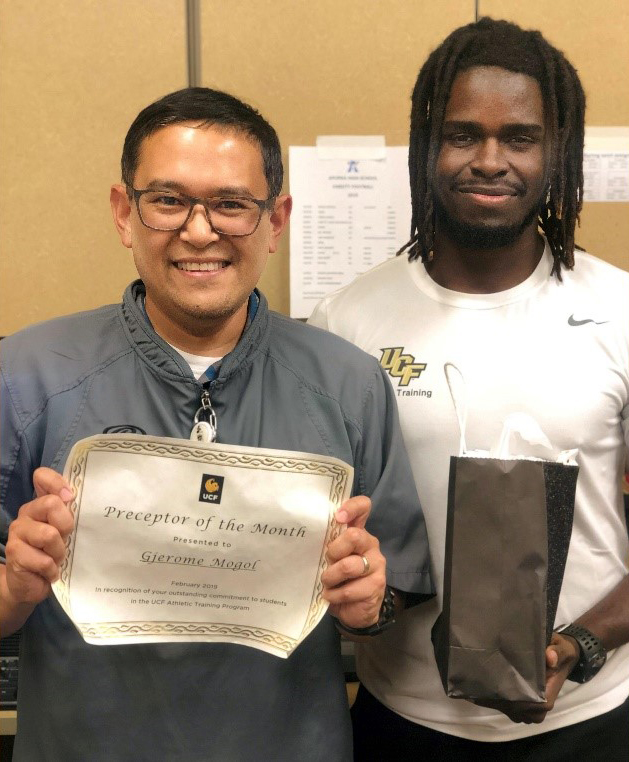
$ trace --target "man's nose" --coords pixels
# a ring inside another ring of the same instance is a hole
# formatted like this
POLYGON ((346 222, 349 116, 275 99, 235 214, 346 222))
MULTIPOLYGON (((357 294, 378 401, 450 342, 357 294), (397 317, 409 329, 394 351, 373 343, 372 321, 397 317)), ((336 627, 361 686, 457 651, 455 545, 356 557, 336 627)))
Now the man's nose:
POLYGON ((202 204, 196 204, 193 208, 190 217, 185 226, 181 229, 180 234, 181 239, 189 243, 196 248, 203 248, 220 238, 220 234, 215 231, 211 225, 208 212, 202 204))
POLYGON ((479 142, 478 146, 470 166, 473 173, 483 176, 493 177, 505 174, 508 169, 508 163, 499 140, 495 138, 489 138, 479 142))

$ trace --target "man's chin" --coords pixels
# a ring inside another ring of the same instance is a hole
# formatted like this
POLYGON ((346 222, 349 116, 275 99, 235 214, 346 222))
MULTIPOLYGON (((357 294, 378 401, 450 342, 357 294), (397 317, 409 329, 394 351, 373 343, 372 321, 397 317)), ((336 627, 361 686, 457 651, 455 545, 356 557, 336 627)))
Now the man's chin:
POLYGON ((242 304, 233 304, 233 303, 218 305, 181 305, 180 310, 183 316, 187 319, 188 323, 199 326, 213 326, 229 320, 240 311, 247 302, 246 301, 242 304))
POLYGON ((538 216, 539 204, 532 207, 522 221, 511 224, 486 224, 473 223, 457 219, 450 215, 439 201, 436 201, 436 210, 439 229, 454 243, 462 248, 491 250, 512 246, 534 222, 538 216))
POLYGON ((526 226, 519 225, 509 226, 491 226, 469 225, 458 223, 454 226, 443 227, 443 232, 455 243, 463 248, 474 249, 483 249, 487 250, 503 248, 514 244, 521 236, 526 226))

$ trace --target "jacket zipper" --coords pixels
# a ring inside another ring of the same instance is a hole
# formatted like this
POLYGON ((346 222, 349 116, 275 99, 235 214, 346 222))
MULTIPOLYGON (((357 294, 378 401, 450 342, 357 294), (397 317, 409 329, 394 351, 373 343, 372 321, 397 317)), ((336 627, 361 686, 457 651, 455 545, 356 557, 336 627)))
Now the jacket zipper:
POLYGON ((200 405, 194 416, 194 425, 192 431, 191 438, 200 441, 212 442, 216 441, 217 435, 217 418, 216 413, 212 405, 208 388, 204 386, 201 394, 200 405))

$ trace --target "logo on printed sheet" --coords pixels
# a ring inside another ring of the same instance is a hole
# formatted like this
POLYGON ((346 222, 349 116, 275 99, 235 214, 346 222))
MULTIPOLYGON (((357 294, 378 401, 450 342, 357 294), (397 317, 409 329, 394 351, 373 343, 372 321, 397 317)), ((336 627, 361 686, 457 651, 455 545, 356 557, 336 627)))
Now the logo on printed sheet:
POLYGON ((380 364, 398 384, 396 390, 397 396, 418 396, 430 398, 432 394, 431 390, 407 388, 420 377, 427 367, 427 363, 417 362, 413 355, 405 351, 403 346, 392 347, 381 348, 380 364))
POLYGON ((203 474, 200 487, 199 501, 215 504, 220 504, 223 490, 224 477, 215 475, 203 474))

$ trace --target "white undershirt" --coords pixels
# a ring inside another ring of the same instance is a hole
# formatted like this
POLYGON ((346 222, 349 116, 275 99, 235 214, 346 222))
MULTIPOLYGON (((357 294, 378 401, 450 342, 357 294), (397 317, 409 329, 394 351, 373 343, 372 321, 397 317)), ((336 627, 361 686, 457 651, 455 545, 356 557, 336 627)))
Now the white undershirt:
POLYGON ((210 356, 198 355, 186 352, 179 348, 171 344, 168 344, 183 357, 189 365, 194 376, 198 381, 210 366, 222 359, 222 356, 210 356))

